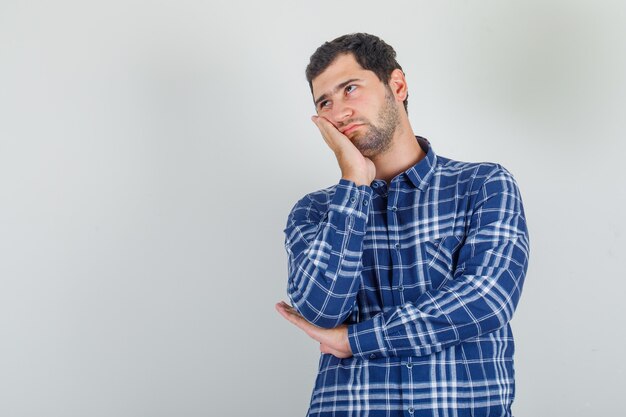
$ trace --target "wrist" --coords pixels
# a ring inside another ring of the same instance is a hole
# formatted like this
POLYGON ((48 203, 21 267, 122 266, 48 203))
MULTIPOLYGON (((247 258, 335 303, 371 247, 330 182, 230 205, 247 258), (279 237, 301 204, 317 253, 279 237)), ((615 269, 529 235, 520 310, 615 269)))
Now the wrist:
POLYGON ((354 182, 357 186, 365 185, 369 186, 371 183, 371 181, 369 181, 365 178, 359 177, 360 176, 344 175, 343 174, 342 179, 343 179, 354 182))
POLYGON ((351 349, 348 333, 348 328, 346 325, 343 330, 342 335, 342 339, 344 351, 350 355, 351 356, 353 355, 352 348, 351 349))

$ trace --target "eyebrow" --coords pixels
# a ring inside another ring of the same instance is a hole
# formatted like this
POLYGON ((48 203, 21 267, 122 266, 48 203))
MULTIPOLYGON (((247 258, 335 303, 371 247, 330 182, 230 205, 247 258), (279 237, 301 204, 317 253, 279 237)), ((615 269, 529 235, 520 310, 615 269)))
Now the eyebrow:
MULTIPOLYGON (((363 81, 360 79, 350 79, 348 80, 343 82, 334 87, 332 91, 331 90, 331 95, 335 94, 338 90, 342 89, 352 82, 354 82, 363 81)), ((319 103, 327 99, 329 94, 325 93, 320 96, 320 97, 316 99, 314 103, 316 107, 320 104, 319 103)))

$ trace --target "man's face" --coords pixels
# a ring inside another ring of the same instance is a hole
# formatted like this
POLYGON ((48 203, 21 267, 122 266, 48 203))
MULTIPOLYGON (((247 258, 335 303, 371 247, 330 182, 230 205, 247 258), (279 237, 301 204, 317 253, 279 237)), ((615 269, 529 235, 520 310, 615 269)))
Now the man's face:
POLYGON ((329 120, 338 130, 349 138, 364 156, 371 157, 386 151, 391 145, 394 133, 399 121, 399 112, 391 89, 380 81, 374 72, 362 68, 351 53, 338 56, 325 71, 312 80, 312 88, 317 114, 329 120))

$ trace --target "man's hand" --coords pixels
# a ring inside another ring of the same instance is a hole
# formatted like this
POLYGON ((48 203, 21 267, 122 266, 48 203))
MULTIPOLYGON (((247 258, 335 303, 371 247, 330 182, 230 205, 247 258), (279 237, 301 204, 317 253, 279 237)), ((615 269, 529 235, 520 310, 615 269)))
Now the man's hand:
POLYGON ((317 116, 312 116, 312 119, 320 131, 327 144, 335 154, 342 173, 342 178, 353 181, 358 185, 370 185, 375 178, 376 170, 374 163, 368 158, 363 156, 350 139, 339 131, 333 124, 323 117, 317 116))
POLYGON ((339 358, 348 358, 353 356, 348 339, 347 325, 340 325, 339 327, 328 329, 321 328, 310 323, 305 319, 292 307, 282 301, 276 304, 277 311, 286 319, 298 327, 315 340, 320 343, 320 351, 323 353, 331 354, 339 358))

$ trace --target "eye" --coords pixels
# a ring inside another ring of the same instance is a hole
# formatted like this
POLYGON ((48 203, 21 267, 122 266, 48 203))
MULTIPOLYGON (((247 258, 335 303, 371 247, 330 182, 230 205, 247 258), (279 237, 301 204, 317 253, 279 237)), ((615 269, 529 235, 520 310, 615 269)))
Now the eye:
POLYGON ((330 106, 330 102, 329 100, 325 100, 319 103, 319 108, 322 109, 326 108, 330 106))
POLYGON ((349 85, 345 88, 345 92, 348 94, 352 93, 357 87, 355 86, 357 85, 349 85))

